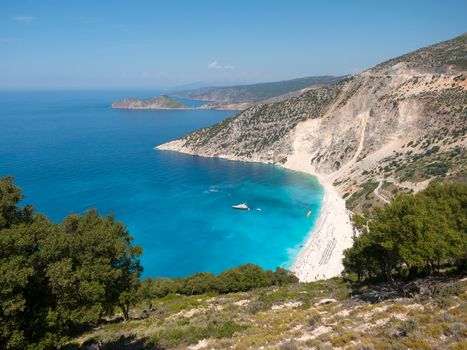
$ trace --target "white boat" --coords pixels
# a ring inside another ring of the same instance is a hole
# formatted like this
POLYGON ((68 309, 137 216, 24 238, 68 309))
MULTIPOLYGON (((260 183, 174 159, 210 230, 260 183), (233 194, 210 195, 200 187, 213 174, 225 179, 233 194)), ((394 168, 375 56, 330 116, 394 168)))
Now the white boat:
POLYGON ((234 205, 233 204, 232 208, 242 210, 250 210, 250 209, 246 203, 240 203, 242 204, 234 205))

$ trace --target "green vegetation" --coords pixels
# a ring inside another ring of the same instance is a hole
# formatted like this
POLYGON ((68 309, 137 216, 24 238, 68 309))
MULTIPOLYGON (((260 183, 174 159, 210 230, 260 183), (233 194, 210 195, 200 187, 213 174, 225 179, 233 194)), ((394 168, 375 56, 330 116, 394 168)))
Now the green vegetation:
POLYGON ((377 187, 379 182, 375 182, 369 181, 367 182, 362 184, 360 190, 354 193, 349 197, 348 198, 346 202, 346 206, 351 210, 355 210, 356 207, 364 200, 369 200, 371 195, 372 196, 373 196, 373 192, 377 187))
POLYGON ((138 292, 139 296, 138 300, 147 302, 150 308, 151 308, 155 299, 164 297, 175 294, 182 295, 197 295, 207 293, 226 293, 246 291, 258 288, 272 286, 279 286, 298 282, 297 277, 287 270, 278 267, 275 271, 265 270, 256 265, 250 264, 246 264, 225 271, 218 275, 203 272, 192 275, 185 278, 159 278, 155 279, 149 278, 143 281, 138 292))
POLYGON ((144 99, 128 98, 123 100, 112 104, 112 108, 135 109, 186 109, 191 107, 167 95, 164 95, 156 97, 144 99))
POLYGON ((355 224, 363 233, 354 239, 354 246, 345 252, 344 265, 347 272, 356 273, 359 281, 363 278, 374 278, 383 277, 388 281, 403 277, 412 278, 423 273, 428 274, 435 270, 439 270, 441 264, 450 263, 455 265, 461 269, 465 269, 467 260, 467 184, 456 184, 446 185, 434 184, 424 191, 415 195, 401 194, 390 203, 382 208, 376 208, 372 211, 362 216, 356 215, 354 219, 355 224))
POLYGON ((311 117, 319 118, 339 95, 346 83, 340 82, 321 88, 308 91, 300 95, 278 103, 259 105, 251 107, 244 111, 213 126, 198 130, 184 137, 185 145, 196 151, 208 150, 210 154, 223 154, 227 149, 233 156, 249 158, 254 154, 268 153, 277 162, 282 163, 286 161, 286 157, 282 143, 286 135, 299 123, 311 117))
POLYGON ((339 81, 344 77, 322 76, 309 77, 283 81, 266 83, 262 83, 247 85, 243 85, 224 87, 208 87, 178 92, 176 95, 184 98, 195 99, 201 99, 209 101, 228 103, 235 103, 254 102, 261 101, 306 88, 314 85, 321 84, 325 85, 334 83, 339 81))
POLYGON ((399 293, 397 288, 387 284, 367 285, 354 285, 341 278, 309 283, 298 283, 254 289, 250 291, 217 295, 205 294, 188 296, 182 295, 171 295, 157 300, 153 308, 148 310, 144 304, 135 306, 132 311, 132 319, 127 322, 110 322, 88 331, 71 342, 68 347, 83 349, 85 345, 108 349, 185 349, 196 345, 201 349, 331 349, 337 347, 345 349, 417 349, 421 348, 460 349, 465 345, 467 314, 467 282, 458 276, 440 275, 400 285, 401 289, 406 289, 414 285, 416 290, 410 298, 399 293))
POLYGON ((177 100, 166 95, 159 96, 161 97, 156 98, 161 105, 166 107, 167 108, 175 108, 173 109, 180 108, 187 108, 189 107, 185 104, 177 100))
POLYGON ((200 273, 184 278, 161 278, 139 281, 141 249, 132 245, 132 239, 122 224, 91 211, 81 216, 72 214, 60 223, 53 223, 30 206, 18 207, 22 195, 10 178, 2 178, 0 184, 0 346, 6 349, 183 349, 196 344, 212 349, 235 349, 258 348, 287 349, 340 347, 346 349, 426 348, 463 349, 467 333, 467 297, 465 275, 467 185, 434 185, 418 195, 399 195, 393 203, 362 216, 354 216, 355 224, 364 232, 355 241, 355 246, 346 252, 345 264, 348 276, 310 283, 300 283, 286 270, 266 271, 255 265, 247 264, 225 271, 219 275, 200 273), (355 279, 370 280, 385 276, 390 281, 434 272, 436 276, 404 284, 354 284, 355 279), (443 274, 440 266, 452 273, 452 265, 461 273, 461 277, 443 274))
POLYGON ((438 69, 443 68, 447 65, 452 65, 459 71, 465 70, 467 66, 467 61, 465 55, 465 48, 467 40, 467 35, 464 33, 456 38, 433 45, 425 47, 415 51, 387 61, 376 66, 376 68, 384 69, 401 62, 407 62, 413 67, 417 67, 421 66, 425 68, 433 68, 438 69))
POLYGON ((138 286, 141 269, 139 262, 141 248, 132 245, 132 239, 125 227, 111 216, 105 217, 99 216, 93 209, 82 216, 72 214, 60 223, 53 223, 43 215, 34 213, 33 207, 18 208, 18 203, 22 198, 20 191, 13 183, 12 178, 0 178, 0 349, 48 349, 58 347, 66 341, 67 337, 78 329, 96 324, 103 316, 113 314, 115 306, 119 305, 128 317, 129 301, 138 286))
POLYGON ((466 153, 465 149, 460 146, 453 147, 443 152, 437 152, 437 146, 434 146, 422 153, 412 154, 402 161, 398 167, 393 170, 397 173, 394 174, 402 181, 421 181, 432 178, 443 178, 447 176, 457 175, 462 172, 465 172, 467 168, 466 153))

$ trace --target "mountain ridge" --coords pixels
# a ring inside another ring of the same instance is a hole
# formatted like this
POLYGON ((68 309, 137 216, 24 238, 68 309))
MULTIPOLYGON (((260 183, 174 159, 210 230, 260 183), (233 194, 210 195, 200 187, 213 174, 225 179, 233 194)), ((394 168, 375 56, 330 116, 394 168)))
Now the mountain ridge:
POLYGON ((175 104, 177 98, 204 101, 207 103, 193 109, 239 110, 244 110, 259 103, 271 103, 284 100, 302 93, 311 89, 314 89, 334 83, 344 78, 343 76, 336 77, 332 76, 315 76, 274 82, 236 85, 232 86, 213 86, 179 91, 175 91, 170 94, 175 98, 165 95, 161 96, 167 99, 173 100, 173 103, 166 103, 158 101, 158 97, 148 99, 128 98, 112 104, 112 108, 139 109, 180 109, 184 107, 175 104))
MULTIPOLYGON (((466 94, 467 82, 463 63, 466 59, 467 35, 463 34, 455 39, 430 46, 382 63, 358 75, 350 77, 332 85, 312 90, 278 103, 256 105, 212 127, 199 130, 173 142, 158 146, 160 150, 171 150, 206 156, 217 156, 235 160, 256 161, 285 165, 301 152, 310 152, 306 168, 311 172, 328 176, 332 174, 339 180, 346 172, 354 170, 355 162, 369 169, 372 165, 361 161, 377 152, 384 153, 383 147, 391 142, 397 143, 398 152, 405 148, 403 155, 412 159, 412 154, 426 153, 428 145, 421 146, 421 142, 428 137, 429 132, 440 134, 436 142, 430 142, 431 147, 438 144, 439 150, 426 156, 461 145, 465 153, 466 106, 466 94), (462 48, 464 56, 456 58, 461 65, 448 65, 446 60, 431 64, 431 59, 450 47, 462 48), (406 146, 411 140, 412 153, 408 154, 406 146), (425 56, 425 61, 412 59, 425 56), (408 139, 405 143, 399 144, 403 139, 408 139), (338 144, 346 144, 343 148, 338 144)), ((419 181, 408 174, 401 179, 419 181)), ((345 186, 336 183, 341 193, 345 186)), ((425 174, 424 180, 432 177, 425 174)), ((402 169, 395 171, 399 176, 402 169)))
POLYGON ((313 86, 323 86, 340 80, 345 76, 315 76, 270 82, 250 84, 244 84, 229 86, 211 86, 182 91, 174 92, 174 96, 191 99, 228 104, 239 103, 254 103, 297 91, 313 86))

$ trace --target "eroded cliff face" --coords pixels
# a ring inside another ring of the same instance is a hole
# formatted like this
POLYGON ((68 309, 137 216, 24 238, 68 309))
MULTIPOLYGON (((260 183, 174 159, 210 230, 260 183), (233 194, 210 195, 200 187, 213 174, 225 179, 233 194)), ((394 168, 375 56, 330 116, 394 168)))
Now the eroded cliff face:
POLYGON ((199 130, 178 140, 159 146, 158 149, 178 151, 203 156, 215 156, 236 160, 274 163, 320 175, 331 180, 348 202, 349 208, 358 211, 389 199, 397 192, 404 190, 417 190, 424 187, 433 178, 449 179, 455 177, 465 177, 466 166, 467 92, 467 34, 458 38, 419 50, 381 64, 361 74, 344 80, 334 85, 308 91, 300 95, 281 102, 255 106, 214 126, 199 130))

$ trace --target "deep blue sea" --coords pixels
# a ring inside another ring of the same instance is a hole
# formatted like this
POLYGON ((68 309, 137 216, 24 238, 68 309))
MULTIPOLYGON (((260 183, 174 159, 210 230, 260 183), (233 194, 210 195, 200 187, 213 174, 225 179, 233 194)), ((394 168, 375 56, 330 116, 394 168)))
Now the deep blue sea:
POLYGON ((197 110, 193 111, 143 111, 111 110, 110 103, 125 97, 150 97, 156 93, 144 91, 42 91, 38 92, 0 92, 0 176, 13 175, 26 197, 24 202, 34 204, 37 210, 58 221, 70 213, 82 213, 90 208, 97 208, 101 214, 115 213, 117 219, 126 224, 137 244, 143 247, 144 276, 181 277, 201 271, 217 272, 248 262, 270 269, 290 265, 318 215, 323 195, 322 189, 315 178, 268 165, 236 162, 156 151, 152 147, 193 130, 213 124, 235 113, 228 111, 197 110), (241 211, 233 210, 230 206, 246 201, 253 208, 262 210, 241 211), (306 218, 307 210, 312 210, 311 218, 306 218))

